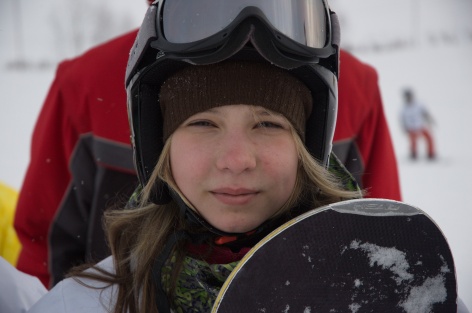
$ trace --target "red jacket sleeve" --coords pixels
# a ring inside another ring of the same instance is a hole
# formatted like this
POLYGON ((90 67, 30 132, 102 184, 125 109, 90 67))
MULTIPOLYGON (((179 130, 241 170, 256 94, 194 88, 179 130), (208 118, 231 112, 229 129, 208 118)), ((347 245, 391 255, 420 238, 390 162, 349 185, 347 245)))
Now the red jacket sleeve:
POLYGON ((55 79, 50 89, 35 126, 32 139, 30 162, 20 193, 15 216, 15 227, 22 246, 21 252, 16 266, 22 271, 38 277, 47 286, 48 284, 48 265, 47 244, 49 225, 66 189, 69 184, 70 176, 68 169, 68 160, 71 148, 77 140, 78 133, 72 129, 64 116, 64 96, 61 91, 61 79, 65 64, 63 63, 58 68, 55 79))
POLYGON ((379 87, 377 73, 374 68, 360 61, 346 51, 341 51, 340 66, 338 113, 333 149, 336 154, 367 192, 367 197, 376 198, 384 198, 396 200, 401 200, 401 196, 397 164, 392 142, 385 115, 379 87))
POLYGON ((94 244, 106 254, 103 232, 97 236, 97 231, 101 230, 100 215, 108 199, 122 189, 127 182, 134 182, 134 175, 126 110, 126 94, 124 88, 124 75, 129 51, 137 32, 132 32, 93 49, 78 58, 63 62, 59 66, 33 131, 30 160, 20 193, 15 216, 15 227, 22 246, 17 265, 18 269, 39 278, 45 286, 51 286, 63 277, 70 267, 86 260, 86 255, 93 255, 94 244))

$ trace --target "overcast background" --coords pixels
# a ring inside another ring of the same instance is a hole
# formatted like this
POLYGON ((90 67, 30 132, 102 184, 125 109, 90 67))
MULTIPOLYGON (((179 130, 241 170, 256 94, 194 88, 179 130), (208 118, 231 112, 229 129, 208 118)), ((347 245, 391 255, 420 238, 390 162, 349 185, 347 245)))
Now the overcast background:
MULTIPOLYGON (((472 191, 472 142, 470 138, 472 131, 472 0, 331 0, 331 6, 340 14, 342 31, 342 46, 355 54, 362 60, 375 66, 379 73, 382 96, 398 159, 404 201, 419 206, 435 219, 449 240, 455 259, 459 283, 459 293, 468 307, 472 309, 472 232, 471 228, 472 206, 467 196, 472 191), (407 141, 399 126, 398 114, 401 107, 401 90, 406 87, 413 88, 419 99, 426 104, 435 118, 437 124, 433 130, 439 155, 438 162, 428 162, 424 158, 415 163, 408 160, 407 141)), ((41 0, 41 4, 30 0, 0 0, 0 148, 0 180, 19 190, 29 159, 29 145, 33 127, 51 81, 58 61, 80 54, 91 46, 139 26, 147 6, 145 0, 94 0, 41 0)))

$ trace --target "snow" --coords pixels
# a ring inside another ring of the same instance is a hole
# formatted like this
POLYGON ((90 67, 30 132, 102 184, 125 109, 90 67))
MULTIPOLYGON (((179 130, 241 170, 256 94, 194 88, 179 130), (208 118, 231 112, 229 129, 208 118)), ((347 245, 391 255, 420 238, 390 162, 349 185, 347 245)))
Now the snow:
POLYGON ((398 285, 402 283, 403 280, 413 280, 413 275, 407 272, 410 267, 406 259, 405 253, 394 248, 381 247, 377 245, 369 243, 361 243, 358 241, 354 241, 350 243, 350 248, 355 250, 360 249, 367 253, 369 260, 369 264, 372 268, 375 265, 379 266, 383 269, 388 269, 396 276, 395 279, 398 285))
POLYGON ((351 303, 353 304, 349 305, 349 309, 350 309, 352 313, 354 313, 358 312, 358 311, 361 307, 361 305, 357 303, 351 303))
MULTIPOLYGON (((472 147, 470 137, 472 129, 472 87, 472 18, 472 0, 331 0, 332 7, 340 14, 343 46, 351 49, 359 58, 377 68, 385 109, 398 159, 403 197, 404 201, 424 210, 435 220, 447 237, 454 255, 459 285, 459 293, 468 308, 472 310, 472 268, 469 263, 472 258, 472 207, 465 198, 472 188, 472 147), (436 120, 434 131, 439 157, 436 162, 429 162, 423 157, 415 163, 408 160, 407 141, 399 126, 399 113, 401 106, 401 90, 407 86, 413 89, 420 101, 427 105, 436 120)), ((69 24, 60 27, 56 26, 73 20, 69 14, 74 11, 61 0, 41 0, 41 6, 26 3, 21 0, 0 1, 0 145, 2 149, 0 160, 0 180, 16 188, 20 188, 29 159, 29 147, 32 130, 48 88, 54 76, 55 66, 60 59, 72 57, 83 51, 101 37, 95 34, 88 37, 76 37, 75 43, 62 33, 76 29, 69 24), (13 13, 14 3, 20 4, 23 15, 20 25, 13 13), (22 67, 7 67, 24 56, 28 63, 22 67), (16 40, 21 29, 24 33, 21 41, 16 40)), ((81 4, 99 11, 103 8, 115 18, 106 29, 113 29, 115 33, 107 33, 108 38, 140 25, 146 9, 146 1, 105 0, 101 1, 81 0, 81 4)), ((74 20, 89 28, 100 25, 97 21, 76 16, 74 20)))
MULTIPOLYGON (((401 295, 406 295, 406 297, 400 297, 406 300, 399 302, 398 306, 403 308, 406 313, 411 313, 430 312, 435 303, 442 303, 446 301, 447 295, 445 273, 451 272, 450 271, 442 256, 440 256, 444 263, 437 275, 433 277, 422 277, 423 281, 422 285, 414 286, 410 284, 415 278, 413 274, 409 273, 410 265, 407 260, 405 252, 399 250, 394 247, 382 247, 368 242, 362 243, 357 240, 351 242, 349 249, 355 250, 359 249, 368 255, 369 267, 380 267, 384 270, 391 271, 394 276, 390 278, 396 281, 398 288, 395 292, 401 295)), ((355 279, 354 283, 355 287, 359 286, 359 279, 355 279)))
POLYGON ((413 287, 408 298, 403 302, 399 306, 403 308, 406 313, 410 313, 431 312, 434 303, 442 303, 446 300, 447 292, 445 286, 445 279, 443 275, 438 275, 432 278, 427 278, 423 285, 415 287, 413 287))

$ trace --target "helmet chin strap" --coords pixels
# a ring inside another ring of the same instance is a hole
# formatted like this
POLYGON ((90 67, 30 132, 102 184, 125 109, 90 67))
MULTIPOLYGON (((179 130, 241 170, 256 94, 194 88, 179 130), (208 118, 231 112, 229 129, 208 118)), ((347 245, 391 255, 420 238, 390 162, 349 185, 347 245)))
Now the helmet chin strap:
MULTIPOLYGON (((180 213, 190 225, 201 226, 208 232, 211 237, 234 237, 234 236, 238 237, 245 234, 239 233, 229 233, 218 229, 214 227, 210 224, 202 217, 196 212, 189 207, 183 200, 179 194, 170 188, 169 189, 171 198, 176 202, 180 210, 180 213)), ((207 236, 204 237, 208 238, 207 236)))
POLYGON ((177 204, 180 210, 180 214, 185 217, 186 222, 193 226, 202 227, 206 231, 196 234, 189 234, 192 242, 196 244, 204 243, 209 239, 216 245, 228 247, 234 252, 238 252, 243 248, 252 247, 264 237, 276 228, 286 222, 290 217, 286 214, 265 222, 253 230, 243 233, 232 233, 226 232, 214 227, 198 214, 198 213, 191 209, 175 191, 170 190, 170 194, 172 198, 177 204))

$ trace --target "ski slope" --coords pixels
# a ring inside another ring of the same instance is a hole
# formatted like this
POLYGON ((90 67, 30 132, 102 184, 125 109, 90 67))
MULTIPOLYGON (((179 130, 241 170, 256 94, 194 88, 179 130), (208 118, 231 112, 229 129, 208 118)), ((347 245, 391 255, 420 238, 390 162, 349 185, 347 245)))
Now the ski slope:
MULTIPOLYGON (((470 138, 472 131, 472 20, 468 16, 472 10, 472 0, 332 0, 332 6, 340 15, 344 47, 351 49, 362 60, 375 66, 378 70, 386 114, 392 134, 398 160, 404 202, 418 206, 434 218, 447 237, 455 256, 459 285, 459 294, 468 307, 472 310, 472 268, 469 263, 472 258, 472 205, 467 202, 467 196, 472 189, 472 146, 470 138), (436 140, 439 157, 437 162, 422 160, 412 162, 408 160, 407 139, 400 129, 398 116, 401 105, 401 90, 407 86, 413 88, 420 100, 427 105, 437 122, 433 132, 436 140)), ((57 36, 51 23, 65 23, 68 19, 66 7, 61 10, 53 10, 65 4, 59 0, 43 0, 40 8, 18 0, 0 2, 0 144, 2 151, 0 158, 0 180, 15 188, 20 188, 29 159, 29 147, 32 130, 42 103, 54 75, 55 65, 60 59, 72 57, 92 44, 93 40, 85 41, 80 48, 65 45, 57 45, 57 36), (13 21, 13 1, 22 4, 22 42, 17 43, 18 24, 13 21), (29 63, 22 69, 7 67, 20 56, 29 63)), ((115 17, 125 17, 127 29, 138 26, 146 9, 145 0, 138 4, 123 0, 107 0, 100 3, 115 17)), ((115 35, 127 30, 117 28, 115 35)), ((73 29, 70 25, 62 30, 73 29)), ((94 3, 88 0, 80 3, 94 3)))

